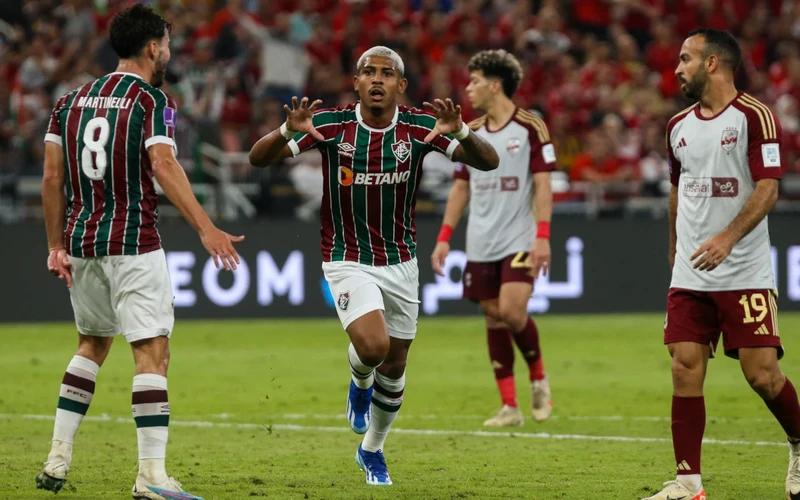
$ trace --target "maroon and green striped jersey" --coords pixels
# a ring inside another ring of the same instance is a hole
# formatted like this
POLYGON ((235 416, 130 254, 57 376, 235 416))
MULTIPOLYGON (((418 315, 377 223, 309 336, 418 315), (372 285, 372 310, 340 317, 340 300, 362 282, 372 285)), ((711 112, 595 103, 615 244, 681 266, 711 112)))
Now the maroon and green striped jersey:
POLYGON ((164 92, 151 86, 137 75, 117 72, 107 75, 68 93, 59 100, 52 113, 45 140, 62 146, 66 174, 67 214, 65 222, 65 246, 70 256, 89 257, 112 255, 136 255, 160 249, 161 242, 157 227, 157 194, 154 186, 152 166, 146 148, 158 143, 175 146, 176 105, 164 92))
POLYGON ((424 139, 435 127, 435 117, 421 110, 399 106, 390 125, 384 129, 376 129, 364 124, 359 103, 344 107, 317 110, 313 117, 313 125, 326 140, 318 142, 308 134, 298 135, 288 143, 295 156, 312 148, 320 149, 323 161, 324 192, 321 207, 321 243, 323 262, 348 261, 375 266, 398 264, 414 258, 416 249, 415 222, 416 197, 422 174, 422 160, 428 152, 437 151, 451 157, 459 142, 451 136, 438 135, 431 143, 424 143, 424 139))

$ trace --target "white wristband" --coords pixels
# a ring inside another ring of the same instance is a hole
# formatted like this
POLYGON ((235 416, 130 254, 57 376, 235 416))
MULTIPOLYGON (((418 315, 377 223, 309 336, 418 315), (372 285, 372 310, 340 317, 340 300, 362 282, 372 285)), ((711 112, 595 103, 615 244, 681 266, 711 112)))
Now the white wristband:
POLYGON ((453 134, 454 138, 460 141, 464 140, 469 134, 471 129, 469 127, 466 123, 463 123, 461 130, 453 134))
POLYGON ((281 126, 280 128, 280 132, 282 136, 288 140, 292 140, 291 139, 298 134, 298 132, 288 129, 288 128, 285 121, 281 126))

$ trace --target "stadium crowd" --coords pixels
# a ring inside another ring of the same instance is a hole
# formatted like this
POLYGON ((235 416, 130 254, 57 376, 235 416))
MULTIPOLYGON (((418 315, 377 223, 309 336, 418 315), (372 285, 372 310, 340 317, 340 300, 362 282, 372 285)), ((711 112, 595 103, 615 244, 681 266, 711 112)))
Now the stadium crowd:
MULTIPOLYGON (((561 169, 573 184, 625 184, 624 196, 657 197, 665 195, 664 182, 669 177, 664 140, 665 123, 676 112, 691 104, 682 97, 674 72, 682 40, 691 29, 702 26, 729 29, 739 38, 744 54, 736 85, 768 104, 784 126, 784 170, 800 175, 800 3, 789 0, 252 0, 205 1, 153 0, 152 4, 173 26, 167 92, 179 102, 178 139, 179 155, 195 180, 204 177, 198 146, 205 141, 227 152, 244 152, 264 133, 278 127, 284 118, 282 106, 293 95, 307 95, 333 105, 353 100, 352 75, 356 60, 365 49, 376 44, 392 47, 404 57, 409 87, 403 103, 418 106, 426 99, 452 97, 463 106, 466 119, 478 116, 466 100, 467 59, 481 48, 504 48, 515 54, 525 66, 525 78, 514 99, 519 106, 542 114, 549 125, 561 169)), ((129 0, 27 0, 23 2, 4 2, 0 10, 0 199, 14 198, 19 177, 41 173, 44 130, 52 105, 63 92, 116 69, 116 58, 107 40, 109 19, 129 0)), ((313 160, 288 165, 260 179, 247 164, 234 165, 234 178, 279 185, 282 179, 310 192, 321 182, 313 160)), ((280 213, 282 208, 269 197, 256 204, 266 213, 280 213)), ((573 188, 557 195, 556 201, 580 200, 585 194, 573 188)))

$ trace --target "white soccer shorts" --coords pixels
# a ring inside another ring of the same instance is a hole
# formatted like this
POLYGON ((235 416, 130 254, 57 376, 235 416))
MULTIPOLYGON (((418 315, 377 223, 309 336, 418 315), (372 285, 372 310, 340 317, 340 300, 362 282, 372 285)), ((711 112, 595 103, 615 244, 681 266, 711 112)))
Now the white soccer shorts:
POLYGON ((399 264, 384 266, 371 266, 353 262, 323 262, 322 267, 325 277, 329 284, 339 318, 345 330, 358 318, 373 310, 383 310, 390 337, 406 340, 413 340, 416 334, 419 309, 419 271, 416 258, 399 264))
POLYGON ((72 268, 73 285, 70 289, 70 296, 78 332, 88 336, 112 337, 123 334, 129 343, 161 336, 170 337, 174 324, 174 312, 172 288, 164 250, 159 250, 139 255, 107 256, 87 258, 69 257, 72 268))

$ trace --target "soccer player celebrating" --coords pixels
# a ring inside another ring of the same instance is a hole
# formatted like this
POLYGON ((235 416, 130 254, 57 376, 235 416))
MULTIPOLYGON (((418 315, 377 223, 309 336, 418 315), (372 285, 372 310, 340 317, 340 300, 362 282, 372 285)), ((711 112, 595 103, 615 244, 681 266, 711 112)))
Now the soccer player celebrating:
POLYGON ((734 87, 734 73, 740 61, 740 46, 730 33, 705 28, 690 33, 682 47, 676 73, 684 93, 699 102, 670 119, 666 132, 672 184, 670 199, 670 261, 672 272, 663 337, 672 358, 673 397, 672 402, 672 431, 677 477, 649 500, 702 500, 706 498, 701 479, 701 447, 706 421, 703 386, 709 358, 713 356, 721 334, 725 355, 739 360, 745 378, 770 409, 789 438, 790 460, 785 489, 787 499, 800 498, 800 407, 795 389, 778 365, 783 352, 779 336, 767 217, 776 200, 781 172, 781 126, 767 106, 734 87))
POLYGON ((138 499, 198 499, 182 489, 181 484, 166 474, 165 461, 170 410, 167 394, 168 342, 174 324, 173 299, 167 264, 157 228, 157 198, 153 177, 199 235, 216 264, 235 269, 239 259, 232 243, 244 238, 230 236, 215 227, 195 198, 183 170, 174 157, 176 106, 160 89, 170 56, 169 45, 170 25, 144 4, 136 4, 115 16, 110 25, 110 42, 120 59, 117 71, 67 93, 55 105, 45 139, 46 143, 42 196, 49 250, 48 265, 50 272, 67 282, 79 334, 79 348, 66 369, 60 390, 51 450, 43 470, 36 477, 37 487, 58 493, 70 468, 74 438, 93 398, 97 375, 109 352, 114 336, 121 332, 132 347, 136 370, 133 379, 132 408, 138 436, 139 470, 131 495, 138 499))
POLYGON ((487 113, 469 125, 476 134, 483 137, 499 152, 500 167, 488 173, 462 164, 457 167, 437 244, 432 255, 432 267, 441 276, 445 259, 450 250, 449 239, 468 203, 470 208, 467 230, 467 264, 464 270, 464 298, 479 302, 485 317, 489 354, 503 405, 495 415, 484 422, 484 426, 521 426, 525 422, 517 403, 513 369, 514 357, 513 339, 528 364, 531 384, 533 417, 538 421, 546 420, 551 413, 552 405, 549 383, 544 371, 537 327, 527 312, 527 304, 532 292, 534 279, 542 269, 547 270, 551 254, 549 239, 552 208, 551 173, 556 167, 556 158, 545 123, 533 114, 517 108, 511 99, 523 76, 521 65, 513 55, 503 50, 488 50, 476 54, 469 62, 470 81, 467 90, 471 105, 487 113), (536 215, 531 212, 533 198, 536 215))
POLYGON ((414 215, 423 157, 430 151, 438 151, 455 160, 468 163, 478 169, 491 170, 498 166, 498 157, 491 145, 474 133, 461 120, 461 109, 448 99, 424 104, 431 114, 397 105, 397 96, 407 88, 403 61, 393 50, 376 45, 359 58, 353 83, 360 102, 333 109, 316 109, 321 102, 294 98, 291 109, 286 105, 287 119, 281 128, 260 139, 250 151, 250 163, 261 167, 316 147, 323 156, 324 191, 321 207, 322 267, 336 302, 339 317, 351 340, 348 353, 352 378, 345 412, 353 431, 366 434, 356 453, 356 462, 366 473, 367 485, 392 485, 382 450, 388 433, 403 400, 407 354, 416 332, 418 312, 418 276, 414 215))

